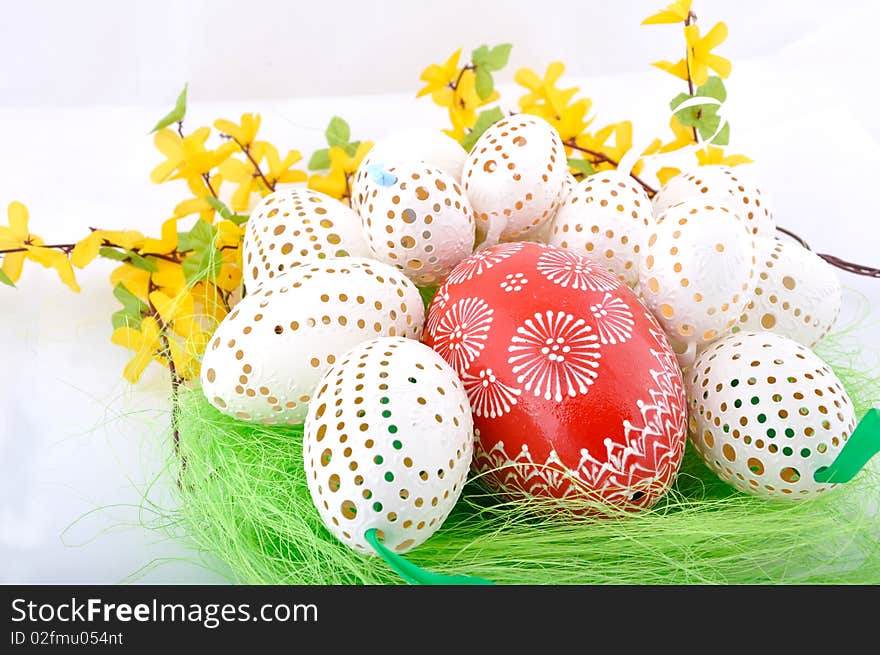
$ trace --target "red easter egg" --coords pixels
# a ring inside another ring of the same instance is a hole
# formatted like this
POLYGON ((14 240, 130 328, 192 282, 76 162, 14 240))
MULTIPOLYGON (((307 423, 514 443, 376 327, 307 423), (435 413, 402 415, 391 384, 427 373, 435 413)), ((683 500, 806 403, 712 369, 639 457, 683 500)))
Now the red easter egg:
POLYGON ((615 277, 574 252, 531 242, 500 244, 478 252, 455 267, 430 304, 424 338, 459 374, 468 393, 474 418, 476 441, 472 468, 494 487, 507 494, 561 497, 583 495, 629 509, 650 507, 668 490, 680 465, 685 448, 686 402, 682 374, 662 329, 632 291, 615 277))

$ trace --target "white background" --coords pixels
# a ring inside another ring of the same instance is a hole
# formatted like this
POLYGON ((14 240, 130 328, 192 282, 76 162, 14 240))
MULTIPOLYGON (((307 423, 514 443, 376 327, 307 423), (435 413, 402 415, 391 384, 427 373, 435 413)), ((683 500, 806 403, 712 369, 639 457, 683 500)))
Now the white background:
MULTIPOLYGON (((454 48, 507 41, 515 44, 510 68, 499 81, 509 83, 514 69, 525 64, 540 71, 556 58, 569 63, 568 78, 593 98, 598 123, 633 118, 638 143, 664 131, 667 101, 682 89, 674 79, 646 66, 657 59, 678 59, 682 45, 680 27, 639 27, 639 21, 666 0, 609 3, 599 0, 548 3, 544 2, 261 2, 3 2, 0 26, 0 209, 16 198, 31 208, 31 230, 53 241, 76 239, 90 226, 138 228, 155 232, 184 192, 177 186, 152 187, 148 172, 161 159, 145 132, 168 108, 185 80, 190 82, 190 126, 250 110, 262 112, 267 137, 308 154, 320 144, 323 127, 334 112, 348 118, 356 138, 378 138, 400 125, 443 126, 445 114, 425 100, 414 100, 420 70, 429 63, 443 61, 454 48)), ((223 577, 184 545, 142 525, 158 519, 140 500, 159 472, 166 453, 167 383, 164 372, 153 366, 134 390, 120 378, 128 353, 110 344, 110 314, 116 307, 107 278, 112 265, 100 261, 79 275, 83 293, 72 294, 48 271, 28 266, 17 290, 0 288, 0 582, 116 582, 133 579, 161 582, 222 581, 223 577)), ((730 25, 730 39, 719 51, 734 60, 727 105, 736 149, 756 159, 755 172, 775 201, 778 222, 801 233, 816 249, 877 266, 880 206, 876 193, 880 156, 876 80, 880 64, 874 30, 880 23, 878 2, 695 0, 703 30, 721 18, 730 25)), ((864 365, 876 369, 880 314, 880 281, 841 274, 847 290, 843 322, 865 313, 852 339, 867 348, 864 365)), ((162 478, 151 496, 167 499, 162 478)))

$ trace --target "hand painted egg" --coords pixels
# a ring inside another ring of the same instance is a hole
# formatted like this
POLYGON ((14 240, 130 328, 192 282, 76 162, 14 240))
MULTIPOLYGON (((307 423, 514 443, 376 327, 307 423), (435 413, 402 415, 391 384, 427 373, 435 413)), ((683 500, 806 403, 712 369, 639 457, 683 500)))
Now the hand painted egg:
POLYGON ((796 243, 774 239, 757 239, 756 243, 758 264, 758 277, 754 294, 743 312, 738 324, 739 329, 755 331, 769 330, 793 339, 809 347, 814 346, 826 336, 833 326, 840 312, 842 300, 840 281, 833 267, 820 257, 796 243))
POLYGON ((477 217, 477 239, 485 246, 525 236, 539 228, 551 219, 558 205, 568 172, 566 156, 559 135, 551 125, 542 119, 526 115, 517 115, 499 121, 484 132, 474 145, 466 161, 462 174, 462 184, 477 217))
POLYGON ((381 178, 360 209, 366 236, 373 255, 377 259, 398 268, 419 286, 438 285, 454 266, 472 253, 474 244, 474 223, 473 212, 458 183, 441 170, 419 163, 388 166, 376 175, 381 178))
POLYGON ((655 215, 659 215, 671 206, 683 200, 698 197, 702 203, 717 204, 722 203, 739 216, 749 228, 754 236, 774 238, 776 229, 776 224, 766 195, 754 182, 748 172, 741 167, 733 168, 721 165, 700 166, 692 171, 682 173, 670 179, 664 187, 654 196, 653 201, 655 215))
POLYGON ((370 257, 370 253, 361 225, 360 217, 348 207, 334 198, 312 190, 300 188, 285 188, 266 196, 254 210, 247 221, 242 251, 244 284, 250 290, 302 263, 340 256, 370 257))
POLYGON ((650 200, 642 188, 630 176, 614 171, 604 171, 585 178, 577 185, 562 204, 552 222, 549 244, 573 250, 598 265, 612 272, 633 289, 638 285, 640 256, 647 237, 648 228, 653 222, 653 213, 650 200))
POLYGON ((644 248, 639 270, 640 287, 645 303, 658 319, 677 352, 683 355, 683 365, 692 360, 698 348, 726 334, 734 325, 750 298, 754 287, 756 262, 753 238, 740 220, 724 206, 716 206, 692 199, 670 207, 656 219, 644 248))
POLYGON ((836 485, 816 482, 813 473, 833 462, 856 426, 854 408, 839 380, 827 365, 806 347, 786 337, 768 332, 739 332, 720 339, 702 352, 686 379, 690 409, 689 430, 691 442, 709 467, 730 484, 747 493, 798 500, 824 491, 836 485))
POLYGON ((482 250, 454 269, 431 303, 424 340, 457 370, 470 399, 477 436, 473 468, 492 486, 510 494, 588 498, 627 508, 650 507, 667 491, 679 467, 684 450, 686 413, 683 381, 673 353, 657 322, 625 285, 581 256, 561 248, 525 242, 502 244, 482 250))
POLYGON ((303 445, 305 466, 310 494, 327 528, 344 543, 361 552, 375 554, 363 536, 370 529, 380 530, 386 546, 401 553, 419 545, 439 529, 458 499, 466 481, 473 450, 473 425, 466 393, 454 371, 434 351, 413 339, 386 337, 364 342, 344 354, 322 377, 306 418, 303 445))
POLYGON ((267 423, 301 423, 318 379, 343 353, 358 343, 380 336, 420 337, 424 318, 423 304, 416 286, 395 269, 379 262, 358 258, 336 258, 299 266, 248 294, 220 324, 205 352, 201 368, 202 392, 212 404, 226 414, 242 419, 267 423))

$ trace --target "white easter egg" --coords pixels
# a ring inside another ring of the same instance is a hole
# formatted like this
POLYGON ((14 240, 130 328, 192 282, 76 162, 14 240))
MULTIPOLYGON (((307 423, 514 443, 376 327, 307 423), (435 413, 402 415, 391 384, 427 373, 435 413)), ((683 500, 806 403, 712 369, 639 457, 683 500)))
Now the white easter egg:
POLYGON ((832 328, 840 312, 842 300, 841 283, 833 267, 820 257, 796 243, 775 239, 756 239, 758 277, 752 298, 744 310, 738 322, 739 329, 752 331, 767 330, 784 335, 810 347, 822 340, 832 328))
POLYGON ((242 249, 244 282, 249 290, 303 263, 339 256, 369 257, 370 253, 358 215, 346 205, 327 195, 306 188, 285 188, 272 193, 265 197, 254 210, 247 221, 242 249))
POLYGON ((834 372, 808 348, 784 336, 768 332, 739 332, 723 337, 701 352, 686 379, 690 412, 689 433, 691 442, 708 466, 723 479, 744 492, 796 500, 812 496, 831 488, 834 484, 816 482, 813 473, 833 462, 856 427, 856 419, 853 405, 834 372))
POLYGON ((328 259, 296 267, 247 295, 220 324, 205 352, 201 368, 201 382, 204 395, 216 407, 226 414, 242 419, 267 423, 301 423, 319 378, 343 353, 358 343, 380 336, 399 336, 419 338, 424 320, 423 304, 417 288, 397 270, 379 262, 354 257, 328 259))
POLYGON ((631 288, 638 287, 639 263, 649 227, 654 222, 651 202, 642 188, 630 176, 614 171, 604 171, 587 177, 574 187, 557 212, 551 226, 550 244, 570 249, 612 272, 631 288))
POLYGON ((538 117, 521 114, 504 119, 494 124, 481 135, 468 155, 462 174, 462 184, 477 217, 477 236, 483 247, 525 236, 539 229, 551 219, 558 205, 568 172, 565 152, 558 133, 549 123, 538 117))
POLYGON ((367 198, 374 188, 374 182, 368 171, 368 167, 375 164, 384 167, 394 165, 422 163, 441 170, 459 183, 467 152, 457 141, 438 130, 425 128, 404 128, 376 142, 362 162, 352 181, 352 208, 359 212, 363 201, 367 198))
POLYGON ((459 184, 451 177, 439 169, 421 163, 386 166, 381 170, 381 182, 374 183, 372 191, 360 208, 364 229, 373 257, 390 265, 396 266, 419 286, 438 285, 458 263, 472 254, 474 245, 474 224, 473 211, 459 184))
POLYGON ((467 395, 455 371, 434 351, 415 340, 387 337, 364 342, 349 351, 322 377, 306 418, 303 442, 304 461, 310 494, 327 528, 339 539, 359 552, 375 554, 363 536, 370 528, 380 530, 385 546, 402 554, 419 545, 440 528, 459 497, 467 478, 473 450, 473 421, 467 395))
POLYGON ((683 200, 697 196, 701 201, 716 204, 723 203, 746 223, 754 236, 773 238, 777 229, 768 197, 752 178, 748 171, 741 167, 733 168, 722 165, 699 166, 692 171, 682 173, 670 179, 653 198, 654 211, 657 216, 671 206, 683 200))
POLYGON ((673 206, 656 218, 644 247, 639 267, 639 285, 644 301, 663 327, 677 353, 693 355, 697 349, 727 333, 735 324, 750 299, 755 283, 756 256, 753 238, 738 217, 725 207, 707 204, 692 198, 673 206))

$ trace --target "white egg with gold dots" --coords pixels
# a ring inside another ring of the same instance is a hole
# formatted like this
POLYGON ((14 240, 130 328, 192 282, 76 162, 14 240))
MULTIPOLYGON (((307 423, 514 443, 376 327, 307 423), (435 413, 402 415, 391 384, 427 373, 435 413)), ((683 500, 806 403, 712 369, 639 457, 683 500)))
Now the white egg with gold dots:
POLYGON ((706 165, 693 170, 684 172, 670 179, 653 198, 654 211, 657 216, 674 204, 686 199, 697 199, 708 204, 723 204, 740 217, 755 237, 773 238, 776 231, 776 224, 767 194, 756 183, 749 172, 740 167, 734 168, 722 165, 706 165))
POLYGON ((303 441, 304 464, 310 494, 325 525, 339 540, 361 553, 376 554, 365 538, 367 531, 375 529, 386 547, 401 554, 421 544, 440 528, 463 491, 471 462, 474 441, 473 420, 467 394, 455 371, 433 350, 413 339, 387 337, 363 342, 344 354, 321 378, 306 419, 303 441))
POLYGON ((369 257, 370 253, 361 225, 359 216, 345 204, 327 195, 306 188, 286 188, 274 192, 265 197, 254 210, 247 221, 242 249, 243 275, 246 287, 250 290, 300 264, 332 257, 345 256, 369 257))
POLYGON ((560 207, 552 222, 549 244, 570 249, 616 275, 631 288, 638 287, 639 263, 649 227, 654 222, 651 202, 644 190, 631 176, 615 171, 604 171, 587 177, 575 186, 560 207))
POLYGON ((477 238, 481 246, 491 246, 500 241, 526 238, 551 220, 557 208, 566 183, 568 172, 566 155, 558 132, 542 118, 526 115, 517 115, 500 120, 483 133, 471 149, 462 172, 462 184, 477 217, 477 238))
POLYGON ((769 330, 791 338, 809 347, 813 347, 827 335, 834 325, 841 310, 842 294, 840 279, 832 266, 816 254, 793 242, 777 239, 757 239, 758 277, 753 296, 741 315, 737 328, 744 330, 769 330))
POLYGON ((440 284, 448 273, 461 261, 473 253, 475 230, 473 211, 458 182, 439 169, 418 162, 409 164, 371 165, 370 174, 374 179, 373 188, 360 207, 364 230, 373 257, 399 269, 419 286, 430 286, 440 284))
POLYGON ((738 332, 721 338, 701 352, 692 369, 685 377, 688 392, 690 441, 707 465, 721 477, 739 490, 756 495, 795 500, 811 497, 829 490, 834 484, 815 480, 816 471, 832 464, 856 427, 855 409, 840 381, 830 367, 808 348, 787 337, 769 332, 738 332))
POLYGON ((756 276, 756 258, 753 238, 738 217, 726 207, 709 204, 693 198, 674 205, 658 216, 650 231, 639 266, 639 286, 645 303, 658 319, 677 353, 691 360, 699 348, 724 335, 732 329, 752 295, 756 276))
POLYGON ((205 352, 201 368, 202 390, 207 399, 222 412, 239 419, 267 423, 302 423, 318 379, 347 350, 361 342, 382 336, 420 337, 424 320, 423 303, 417 288, 396 269, 376 261, 352 257, 328 259, 297 267, 247 295, 219 325, 205 352))

